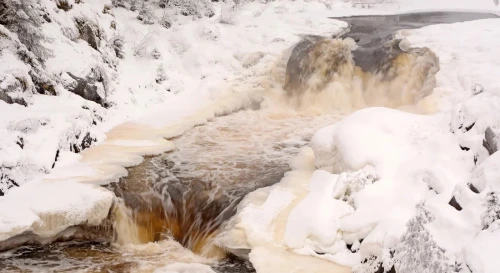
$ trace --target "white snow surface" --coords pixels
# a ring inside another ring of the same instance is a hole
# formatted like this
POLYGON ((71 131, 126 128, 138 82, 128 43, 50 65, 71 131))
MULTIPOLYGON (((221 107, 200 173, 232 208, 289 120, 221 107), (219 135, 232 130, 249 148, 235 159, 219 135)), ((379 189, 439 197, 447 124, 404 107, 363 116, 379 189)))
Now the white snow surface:
POLYGON ((13 189, 7 196, 0 199, 0 241, 26 232, 30 232, 43 238, 49 238, 70 227, 84 224, 92 226, 96 226, 100 224, 102 220, 106 218, 113 202, 114 194, 98 186, 79 183, 72 181, 34 181, 24 186, 13 189))

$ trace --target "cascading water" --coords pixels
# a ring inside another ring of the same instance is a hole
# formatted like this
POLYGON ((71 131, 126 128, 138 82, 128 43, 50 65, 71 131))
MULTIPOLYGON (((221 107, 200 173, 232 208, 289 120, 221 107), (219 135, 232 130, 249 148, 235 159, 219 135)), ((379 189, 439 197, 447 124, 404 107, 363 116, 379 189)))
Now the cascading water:
POLYGON ((261 103, 256 109, 247 109, 214 119, 206 124, 195 127, 175 139, 176 150, 159 156, 148 157, 138 166, 129 168, 129 176, 107 186, 119 197, 110 216, 110 226, 102 231, 102 241, 93 242, 74 240, 42 246, 24 246, 0 254, 0 271, 5 272, 22 272, 37 269, 49 272, 151 272, 158 267, 176 262, 193 262, 209 264, 218 272, 252 272, 252 266, 229 255, 224 248, 216 245, 213 240, 219 231, 219 227, 235 213, 236 206, 243 197, 256 189, 278 182, 289 169, 289 162, 308 141, 316 130, 339 119, 346 114, 367 106, 385 106, 420 112, 432 111, 421 101, 432 91, 435 75, 439 68, 437 58, 429 49, 410 49, 394 36, 383 37, 376 42, 359 41, 359 32, 354 31, 351 38, 348 34, 339 38, 309 37, 287 52, 265 76, 245 85, 254 88, 248 93, 261 103), (371 51, 376 58, 368 59, 361 57, 371 51))

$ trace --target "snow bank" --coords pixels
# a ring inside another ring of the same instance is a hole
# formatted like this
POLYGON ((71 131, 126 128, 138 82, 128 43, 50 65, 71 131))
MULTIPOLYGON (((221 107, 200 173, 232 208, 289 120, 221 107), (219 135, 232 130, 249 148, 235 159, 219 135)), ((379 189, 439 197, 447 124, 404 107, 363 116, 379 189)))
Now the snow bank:
POLYGON ((347 267, 343 267, 331 262, 308 256, 313 249, 309 244, 316 238, 321 238, 324 248, 331 246, 337 235, 328 231, 332 227, 334 232, 335 223, 330 221, 340 218, 351 211, 348 204, 340 204, 336 207, 330 207, 331 199, 327 197, 331 192, 336 176, 324 182, 321 178, 331 175, 323 171, 314 172, 313 156, 311 148, 306 148, 301 151, 299 156, 292 162, 293 170, 285 174, 284 178, 278 184, 257 190, 246 196, 239 205, 237 214, 228 222, 226 227, 216 240, 218 244, 241 256, 248 257, 258 272, 328 272, 337 273, 350 271, 347 267), (294 246, 301 249, 295 253, 290 251, 294 246), (316 209, 312 211, 308 209, 316 209))
POLYGON ((317 167, 335 173, 351 172, 359 170, 368 165, 375 168, 378 179, 351 197, 354 202, 355 212, 351 215, 343 218, 339 228, 344 232, 343 237, 349 245, 364 238, 360 248, 360 253, 365 256, 379 255, 382 248, 391 248, 395 247, 399 237, 406 231, 405 225, 413 213, 415 205, 422 200, 432 203, 443 203, 446 207, 453 194, 456 186, 465 184, 473 164, 467 158, 454 137, 447 127, 446 121, 439 117, 421 116, 383 108, 369 108, 355 113, 335 124, 318 131, 310 142, 316 157, 315 163, 317 167))
POLYGON ((84 184, 69 180, 70 181, 59 181, 49 182, 35 181, 22 187, 13 189, 9 195, 5 196, 0 199, 0 242, 17 235, 28 233, 32 233, 42 238, 49 238, 59 233, 72 226, 83 225, 96 226, 100 225, 103 220, 107 218, 109 211, 113 202, 114 194, 98 186, 88 184, 84 184))
POLYGON ((493 226, 489 229, 481 232, 472 240, 471 244, 465 252, 467 264, 472 272, 485 273, 490 273, 497 272, 500 266, 500 262, 498 259, 498 253, 500 253, 500 248, 498 244, 498 240, 500 240, 500 232, 498 224, 493 226))

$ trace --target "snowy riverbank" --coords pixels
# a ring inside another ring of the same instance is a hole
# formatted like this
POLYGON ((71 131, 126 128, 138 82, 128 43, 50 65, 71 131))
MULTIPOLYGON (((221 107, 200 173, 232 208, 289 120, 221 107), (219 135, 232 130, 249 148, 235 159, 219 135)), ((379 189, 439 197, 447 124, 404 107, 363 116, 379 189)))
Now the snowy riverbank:
MULTIPOLYGON (((218 115, 251 106, 264 90, 282 87, 271 80, 283 74, 279 58, 305 34, 331 35, 342 30, 347 24, 327 17, 367 13, 388 13, 429 8, 429 4, 402 3, 376 9, 360 9, 341 1, 279 1, 268 3, 250 2, 233 11, 215 4, 215 16, 199 18, 172 15, 172 26, 168 29, 158 24, 147 25, 136 19, 138 13, 121 8, 103 15, 104 1, 90 0, 76 5, 69 11, 57 10, 53 1, 43 0, 52 21, 43 25, 47 46, 56 53, 46 60, 45 71, 55 84, 56 96, 13 92, 25 101, 27 106, 0 101, 0 111, 4 114, 0 122, 0 190, 5 196, 0 197, 0 241, 28 232, 47 239, 73 225, 98 225, 108 216, 115 194, 97 186, 127 175, 126 167, 139 164, 145 155, 158 154, 175 148, 168 139, 218 115), (97 89, 106 101, 106 105, 86 100, 68 91, 75 83, 70 74, 85 78, 100 66, 109 78, 97 80, 97 89), (69 21, 84 17, 102 29, 102 48, 94 49, 84 41, 69 35, 78 29, 65 29, 69 21), (124 59, 110 55, 112 37, 122 37, 124 59)), ((500 71, 500 19, 489 19, 472 22, 432 26, 400 33, 412 47, 428 47, 439 57, 441 70, 437 73, 437 85, 432 95, 426 99, 438 113, 426 117, 384 108, 370 108, 354 113, 340 122, 319 131, 311 143, 292 165, 293 170, 277 185, 251 193, 243 202, 220 242, 229 249, 250 251, 249 257, 258 272, 288 272, 300 264, 302 272, 348 271, 351 266, 359 273, 378 267, 381 262, 388 271, 395 262, 398 272, 427 272, 420 267, 432 252, 435 268, 461 267, 462 273, 494 273, 498 267, 495 257, 500 251, 494 240, 498 238, 498 209, 494 203, 498 198, 500 171, 498 152, 490 156, 483 143, 487 127, 500 137, 500 84, 494 71, 500 71), (448 205, 453 198, 462 210, 448 205), (328 260, 347 267, 334 268, 328 260), (279 266, 285 260, 291 268, 279 266), (412 256, 415 260, 407 260, 409 250, 412 256), (276 263, 267 262, 271 256, 276 263)), ((3 37, 4 27, 0 31, 2 50, 0 74, 1 84, 17 86, 13 79, 25 77, 30 69, 16 56, 17 37, 3 37)), ((458 3, 453 9, 499 10, 490 0, 478 4, 458 3)))

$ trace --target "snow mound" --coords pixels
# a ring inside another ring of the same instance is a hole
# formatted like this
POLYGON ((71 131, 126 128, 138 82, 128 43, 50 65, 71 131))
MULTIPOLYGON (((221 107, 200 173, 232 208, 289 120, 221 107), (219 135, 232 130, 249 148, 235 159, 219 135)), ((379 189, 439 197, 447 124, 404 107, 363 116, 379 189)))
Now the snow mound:
POLYGON ((13 189, 9 194, 0 199, 0 242, 17 235, 30 232, 43 238, 49 238, 63 231, 69 227, 80 225, 98 226, 107 217, 113 202, 114 194, 107 190, 98 186, 88 184, 78 183, 74 181, 56 181, 52 182, 48 181, 37 181, 22 187, 13 189))
POLYGON ((498 243, 500 239, 500 228, 498 224, 492 226, 487 230, 481 231, 472 241, 469 248, 465 251, 466 259, 467 263, 472 272, 483 273, 491 273, 498 272, 498 268, 500 268, 500 262, 498 258, 498 253, 500 253, 500 247, 498 243))

